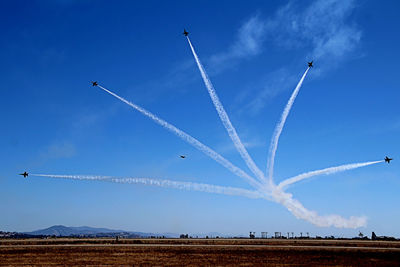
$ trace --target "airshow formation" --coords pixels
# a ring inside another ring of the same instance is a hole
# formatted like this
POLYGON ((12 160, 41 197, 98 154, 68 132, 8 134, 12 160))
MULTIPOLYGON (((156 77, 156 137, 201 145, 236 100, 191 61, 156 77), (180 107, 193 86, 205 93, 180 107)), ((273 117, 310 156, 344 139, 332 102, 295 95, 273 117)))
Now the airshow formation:
MULTIPOLYGON (((204 83, 220 119, 236 149, 252 174, 248 174, 212 149, 187 133, 140 106, 122 97, 102 86, 96 81, 91 82, 93 86, 97 87, 130 106, 202 152, 217 162, 237 176, 243 179, 252 186, 253 190, 225 186, 160 179, 129 177, 95 176, 87 175, 64 175, 42 174, 29 174, 25 172, 19 175, 29 177, 27 175, 51 178, 104 181, 116 183, 140 184, 203 192, 242 196, 250 198, 260 198, 276 202, 284 206, 297 218, 305 220, 317 226, 322 227, 356 228, 366 226, 366 217, 352 216, 348 218, 344 218, 339 215, 319 215, 315 212, 306 208, 289 193, 285 191, 290 185, 312 177, 333 174, 371 165, 384 162, 390 163, 392 158, 387 157, 383 160, 348 164, 307 172, 284 180, 277 185, 274 181, 274 171, 275 157, 279 142, 279 139, 290 111, 308 73, 313 66, 313 61, 308 62, 308 66, 294 90, 282 113, 279 121, 275 128, 270 144, 266 172, 261 171, 254 162, 240 139, 225 110, 208 75, 197 54, 186 30, 182 33, 186 38, 204 83)), ((180 155, 183 160, 186 155, 180 155)))

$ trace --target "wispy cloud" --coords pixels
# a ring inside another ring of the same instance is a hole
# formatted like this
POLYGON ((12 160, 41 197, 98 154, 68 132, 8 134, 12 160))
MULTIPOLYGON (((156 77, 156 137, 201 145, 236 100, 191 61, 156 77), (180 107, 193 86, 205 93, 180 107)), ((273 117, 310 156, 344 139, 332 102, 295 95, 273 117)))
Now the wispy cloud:
POLYGON ((291 89, 295 84, 298 77, 292 74, 285 68, 280 68, 280 69, 266 74, 257 81, 250 85, 248 90, 242 91, 247 93, 247 97, 242 95, 238 97, 246 99, 246 103, 240 111, 245 111, 250 113, 250 115, 255 115, 267 104, 269 99, 271 99, 277 95, 281 92, 291 89), (256 95, 256 97, 253 96, 256 95))
MULTIPOLYGON (((304 56, 304 60, 315 60, 319 67, 313 70, 313 75, 319 75, 328 69, 336 66, 355 51, 360 42, 362 34, 361 30, 351 20, 351 16, 356 6, 352 0, 347 1, 333 0, 318 0, 305 7, 296 2, 291 2, 281 8, 271 17, 263 21, 256 15, 258 27, 263 27, 260 31, 263 34, 257 38, 260 42, 267 37, 272 40, 274 45, 292 51, 298 51, 303 54, 304 50, 309 51, 304 56)), ((300 74, 295 72, 288 67, 284 67, 265 75, 251 87, 255 88, 251 92, 251 97, 240 97, 243 101, 248 103, 244 109, 252 114, 256 114, 264 107, 268 100, 276 95, 280 92, 285 91, 293 87, 300 74)), ((260 43, 257 51, 261 51, 260 43)))
POLYGON ((245 59, 256 55, 260 53, 262 48, 262 43, 265 37, 265 29, 266 31, 265 23, 258 14, 249 19, 239 28, 236 39, 227 51, 216 54, 210 57, 209 62, 215 72, 221 71, 235 64, 241 59, 245 59))
MULTIPOLYGON (((239 28, 236 36, 233 42, 226 51, 218 52, 203 59, 206 64, 208 73, 212 76, 226 70, 233 66, 236 66, 241 60, 250 58, 262 52, 262 45, 265 35, 265 22, 257 15, 255 15, 246 20, 239 28)), ((200 80, 200 76, 194 76, 190 74, 193 72, 197 72, 195 63, 192 59, 181 62, 170 69, 161 82, 157 81, 150 82, 148 86, 155 87, 174 88, 178 83, 180 86, 187 85, 197 80, 200 80)), ((153 92, 151 97, 154 97, 153 92)), ((194 44, 196 47, 196 42, 194 44)))
POLYGON ((345 55, 354 50, 360 41, 362 33, 357 27, 355 23, 351 21, 351 16, 353 11, 356 7, 353 0, 344 1, 336 0, 318 0, 304 8, 297 3, 291 2, 277 11, 273 18, 265 22, 266 32, 274 35, 276 43, 291 48, 299 47, 303 46, 312 48, 308 56, 318 60, 328 58, 336 61, 343 58, 345 55))
POLYGON ((344 1, 338 0, 318 0, 305 7, 298 3, 293 1, 277 10, 275 14, 268 18, 264 18, 259 14, 254 15, 244 22, 238 30, 237 36, 234 42, 226 52, 217 53, 209 58, 208 63, 216 72, 221 71, 239 62, 239 60, 250 58, 259 54, 263 51, 263 45, 266 38, 273 41, 275 45, 288 49, 306 48, 311 51, 305 57, 314 59, 320 61, 325 60, 329 60, 330 64, 337 62, 354 50, 360 42, 362 34, 355 23, 351 21, 351 16, 356 6, 353 0, 344 1))
MULTIPOLYGON (((262 45, 265 35, 265 21, 262 20, 260 16, 256 15, 246 20, 239 28, 233 42, 226 51, 218 52, 214 55, 206 56, 201 58, 207 67, 207 71, 210 76, 220 73, 240 63, 240 60, 248 59, 261 53, 262 49, 262 45)), ((197 72, 195 63, 192 58, 176 64, 170 68, 162 79, 153 81, 152 81, 140 87, 153 88, 158 88, 158 93, 163 93, 163 89, 176 88, 178 84, 182 91, 187 91, 188 85, 196 81, 200 81, 200 75, 193 75, 193 72, 197 72)), ((151 96, 147 97, 153 99, 156 92, 152 90, 143 90, 144 92, 149 91, 151 96)), ((194 39, 194 46, 197 47, 197 43, 194 39)))

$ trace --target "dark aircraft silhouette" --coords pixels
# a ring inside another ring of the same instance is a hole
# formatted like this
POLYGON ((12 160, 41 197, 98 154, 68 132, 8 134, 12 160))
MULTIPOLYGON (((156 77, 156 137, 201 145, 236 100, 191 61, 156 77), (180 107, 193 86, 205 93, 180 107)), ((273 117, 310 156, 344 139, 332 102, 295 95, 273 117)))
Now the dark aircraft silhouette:
POLYGON ((24 173, 20 174, 18 174, 24 176, 25 179, 28 175, 29 174, 25 171, 24 173))
POLYGON ((308 67, 313 67, 313 61, 309 62, 308 63, 308 67))
POLYGON ((91 84, 92 82, 92 86, 98 86, 98 85, 97 81, 92 81, 91 84))
POLYGON ((184 29, 183 35, 188 36, 189 32, 188 32, 184 29))
POLYGON ((393 160, 393 158, 390 158, 386 156, 385 158, 385 162, 390 163, 391 160, 393 160))
POLYGON ((181 157, 183 159, 187 157, 184 155, 180 155, 180 159, 181 157))

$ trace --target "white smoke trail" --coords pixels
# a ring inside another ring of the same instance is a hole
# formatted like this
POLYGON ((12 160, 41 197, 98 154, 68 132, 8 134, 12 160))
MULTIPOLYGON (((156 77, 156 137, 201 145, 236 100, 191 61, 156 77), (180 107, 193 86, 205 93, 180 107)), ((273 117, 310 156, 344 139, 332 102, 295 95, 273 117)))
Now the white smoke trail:
MULTIPOLYGON (((147 178, 117 178, 110 176, 73 175, 32 174, 29 176, 35 176, 62 179, 89 180, 93 180, 127 184, 139 184, 171 188, 183 190, 222 194, 227 195, 240 196, 255 199, 259 198, 266 199, 271 199, 265 193, 257 191, 248 190, 239 188, 219 186, 207 184, 166 180, 147 178)), ((298 200, 292 198, 292 195, 284 192, 276 187, 271 193, 272 200, 285 206, 296 218, 305 220, 319 227, 328 227, 332 226, 340 228, 358 228, 366 225, 366 217, 355 217, 353 216, 348 219, 342 218, 341 216, 337 215, 320 216, 314 211, 307 210, 298 200)))
POLYGON ((220 101, 218 96, 203 66, 200 61, 188 36, 187 35, 187 39, 196 62, 201 74, 203 80, 210 96, 220 118, 229 135, 235 146, 237 150, 251 171, 262 181, 265 179, 263 173, 256 165, 248 153, 246 149, 240 139, 227 114, 221 102, 220 101))
POLYGON ((126 178, 117 178, 109 176, 101 176, 79 175, 63 175, 41 174, 30 174, 31 176, 35 176, 53 178, 69 179, 84 180, 92 180, 112 182, 116 183, 131 184, 141 184, 145 185, 172 188, 183 190, 194 191, 198 191, 210 193, 214 193, 228 195, 241 196, 249 198, 261 198, 264 196, 259 192, 240 188, 220 186, 200 183, 186 182, 168 180, 147 178, 134 178, 130 177, 126 178))
POLYGON ((329 227, 333 226, 339 228, 357 228, 366 226, 367 219, 365 216, 359 217, 352 216, 347 219, 342 217, 338 215, 334 215, 320 216, 315 211, 311 211, 307 209, 297 200, 292 198, 292 194, 286 193, 280 189, 276 187, 276 190, 273 190, 272 195, 275 201, 283 205, 297 218, 305 220, 317 226, 322 227, 329 227))
POLYGON ((64 175, 46 174, 29 174, 29 176, 47 177, 52 178, 62 178, 69 179, 88 180, 101 180, 113 178, 110 176, 103 176, 85 175, 64 175))
POLYGON ((287 187, 292 184, 311 177, 319 175, 328 175, 336 173, 354 169, 371 165, 383 162, 385 160, 382 160, 378 161, 373 161, 369 162, 361 163, 348 164, 334 167, 327 168, 319 170, 307 172, 287 179, 281 182, 278 186, 279 189, 283 189, 287 187))
POLYGON ((310 68, 311 67, 308 67, 292 94, 282 114, 279 122, 276 127, 274 131, 273 138, 272 136, 269 152, 268 162, 267 166, 268 176, 270 184, 272 184, 273 180, 274 164, 276 151, 278 146, 279 138, 283 129, 285 122, 293 104, 296 97, 297 96, 303 82, 310 68))
POLYGON ((161 119, 152 113, 137 105, 131 102, 130 102, 114 93, 103 87, 98 84, 98 87, 125 103, 132 107, 146 116, 150 118, 157 123, 170 131, 182 139, 201 151, 205 154, 213 159, 229 170, 236 175, 245 179, 253 186, 256 188, 260 188, 260 183, 239 168, 233 165, 233 164, 216 152, 188 134, 165 121, 161 119))

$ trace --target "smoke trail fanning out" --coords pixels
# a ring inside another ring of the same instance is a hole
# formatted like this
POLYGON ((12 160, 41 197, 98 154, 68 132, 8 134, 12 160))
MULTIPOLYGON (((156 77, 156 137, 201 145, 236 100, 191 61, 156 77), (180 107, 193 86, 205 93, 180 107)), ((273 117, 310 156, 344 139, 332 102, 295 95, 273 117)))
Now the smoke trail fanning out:
POLYGON ((283 189, 292 184, 311 177, 319 175, 327 175, 345 171, 354 169, 371 165, 384 162, 384 160, 379 160, 381 161, 373 161, 369 162, 361 163, 348 164, 335 167, 332 167, 314 171, 307 172, 287 179, 281 182, 278 186, 278 188, 283 189))
POLYGON ((268 177, 271 184, 273 180, 274 164, 276 151, 278 146, 279 138, 283 129, 286 120, 288 116, 295 99, 298 94, 302 84, 310 68, 311 67, 308 67, 292 94, 282 114, 279 122, 276 127, 274 131, 273 138, 272 136, 269 152, 268 163, 267 165, 268 177))
POLYGON ((236 148, 247 165, 259 181, 249 175, 216 152, 185 132, 179 129, 139 106, 123 98, 103 87, 98 84, 98 87, 140 112, 210 157, 236 175, 243 178, 257 190, 255 191, 239 188, 221 186, 199 183, 147 178, 136 178, 132 177, 122 178, 107 176, 67 175, 31 174, 31 176, 85 180, 94 180, 128 184, 139 184, 163 187, 228 195, 244 196, 250 198, 259 198, 268 200, 272 200, 284 206, 297 218, 305 220, 317 226, 322 227, 355 228, 366 226, 366 217, 356 217, 344 218, 338 215, 332 215, 320 216, 314 211, 306 209, 299 201, 293 198, 292 194, 283 191, 287 186, 305 179, 318 175, 327 175, 379 163, 384 161, 376 161, 361 163, 348 164, 304 173, 290 178, 283 181, 277 186, 273 181, 274 165, 275 157, 280 137, 287 118, 304 80, 310 68, 307 68, 293 92, 286 106, 274 131, 269 150, 266 176, 256 165, 246 150, 221 103, 212 84, 199 59, 189 38, 187 39, 200 72, 209 94, 221 120, 236 148))
POLYGON ((334 215, 320 216, 315 211, 311 211, 305 208, 298 200, 294 199, 290 193, 286 193, 277 188, 272 192, 272 196, 275 201, 283 205, 297 218, 305 220, 317 226, 322 227, 329 227, 333 226, 339 228, 354 228, 365 227, 367 221, 366 217, 358 217, 352 216, 348 219, 342 217, 338 215, 334 215))
POLYGON ((187 35, 187 39, 200 72, 203 80, 210 96, 215 107, 222 122, 234 144, 236 148, 247 165, 252 172, 262 181, 264 180, 264 175, 260 169, 256 165, 248 153, 246 149, 240 139, 227 114, 222 104, 219 99, 213 86, 203 66, 200 61, 188 36, 187 35))
POLYGON ((117 178, 109 176, 101 176, 79 175, 62 175, 40 174, 31 174, 31 176, 35 176, 53 178, 59 178, 81 180, 92 180, 112 182, 116 183, 131 184, 141 184, 145 185, 172 188, 183 190, 194 191, 198 191, 210 193, 214 193, 228 195, 241 196, 251 198, 262 198, 263 195, 257 191, 253 191, 240 188, 219 186, 207 184, 200 183, 186 182, 167 180, 160 179, 142 178, 117 178))
POLYGON ((114 93, 103 87, 98 84, 98 87, 125 103, 132 107, 146 116, 150 118, 157 123, 173 133, 199 150, 216 161, 236 175, 245 179, 253 186, 258 189, 261 186, 260 183, 239 168, 235 166, 230 162, 219 154, 199 141, 188 134, 165 121, 161 119, 155 115, 141 107, 131 102, 130 102, 114 93))

